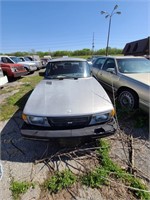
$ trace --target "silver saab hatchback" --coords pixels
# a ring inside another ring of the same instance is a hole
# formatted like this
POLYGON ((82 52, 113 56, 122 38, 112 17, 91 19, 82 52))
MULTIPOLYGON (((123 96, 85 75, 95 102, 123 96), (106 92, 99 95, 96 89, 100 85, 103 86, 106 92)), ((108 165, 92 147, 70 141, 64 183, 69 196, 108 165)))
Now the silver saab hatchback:
POLYGON ((114 108, 110 99, 107 94, 103 88, 96 79, 91 76, 89 66, 85 59, 64 57, 63 58, 55 59, 50 60, 46 67, 44 74, 44 78, 35 88, 29 98, 24 108, 22 116, 24 123, 21 129, 21 133, 24 137, 34 139, 68 138, 72 138, 91 137, 97 138, 107 136, 114 134, 117 128, 116 123, 114 117, 115 113, 114 108))

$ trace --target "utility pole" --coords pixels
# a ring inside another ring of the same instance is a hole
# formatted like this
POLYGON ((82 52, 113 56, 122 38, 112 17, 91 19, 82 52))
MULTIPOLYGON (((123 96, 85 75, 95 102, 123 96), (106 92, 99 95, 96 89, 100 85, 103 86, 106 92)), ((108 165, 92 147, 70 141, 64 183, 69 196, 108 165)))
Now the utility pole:
POLYGON ((93 35, 92 44, 92 56, 94 53, 94 33, 93 31, 93 35))

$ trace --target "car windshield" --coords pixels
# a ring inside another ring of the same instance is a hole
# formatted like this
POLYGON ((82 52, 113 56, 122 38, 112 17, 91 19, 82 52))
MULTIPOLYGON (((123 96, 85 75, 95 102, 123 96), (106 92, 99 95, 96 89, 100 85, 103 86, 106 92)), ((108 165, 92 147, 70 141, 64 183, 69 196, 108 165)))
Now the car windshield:
POLYGON ((27 61, 31 61, 28 57, 24 57, 24 60, 27 61))
POLYGON ((20 58, 12 56, 13 57, 9 57, 16 63, 23 61, 20 59, 20 58))
POLYGON ((90 75, 90 71, 88 63, 85 61, 59 61, 57 62, 49 62, 47 65, 46 69, 45 78, 50 78, 54 79, 64 78, 80 78, 92 76, 90 75))
POLYGON ((118 67, 119 71, 122 73, 145 73, 150 72, 150 60, 143 58, 127 58, 125 59, 117 59, 118 67))
POLYGON ((97 57, 93 57, 91 61, 92 61, 93 64, 98 58, 99 57, 97 57))

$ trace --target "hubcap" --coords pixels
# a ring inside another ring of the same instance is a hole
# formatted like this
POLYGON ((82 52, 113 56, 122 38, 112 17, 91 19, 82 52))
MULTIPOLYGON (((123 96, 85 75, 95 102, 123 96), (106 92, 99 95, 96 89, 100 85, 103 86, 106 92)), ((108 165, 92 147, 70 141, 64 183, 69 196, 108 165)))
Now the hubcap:
POLYGON ((124 93, 123 91, 120 95, 120 99, 119 100, 122 107, 126 107, 132 109, 134 106, 134 98, 132 94, 126 91, 124 93))

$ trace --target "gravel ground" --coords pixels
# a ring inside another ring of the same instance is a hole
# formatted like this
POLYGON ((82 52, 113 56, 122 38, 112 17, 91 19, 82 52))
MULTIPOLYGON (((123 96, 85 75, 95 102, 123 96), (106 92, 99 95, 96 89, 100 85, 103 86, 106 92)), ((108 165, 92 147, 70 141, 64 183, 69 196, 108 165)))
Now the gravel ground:
MULTIPOLYGON (((3 174, 2 179, 0 183, 0 187, 1 199, 4 200, 12 199, 11 193, 9 188, 12 180, 19 181, 23 181, 36 182, 36 185, 34 189, 30 189, 27 193, 22 196, 21 200, 38 199, 45 199, 48 195, 48 199, 53 199, 51 195, 45 194, 41 194, 40 184, 42 184, 47 177, 49 172, 49 168, 43 163, 37 162, 44 157, 43 156, 48 148, 48 157, 54 153, 60 151, 60 147, 56 143, 52 143, 37 141, 32 141, 23 139, 20 134, 20 128, 22 125, 21 112, 17 112, 10 120, 0 123, 1 131, 1 162, 3 169, 3 174), (45 195, 46 197, 42 196, 45 195)), ((90 170, 94 165, 93 159, 89 160, 84 159, 79 163, 73 160, 69 159, 67 160, 57 160, 53 162, 53 166, 55 170, 60 170, 60 171, 64 169, 69 168, 75 173, 79 173, 85 167, 82 165, 87 165, 90 170)), ((78 197, 76 193, 76 200, 90 199, 99 200, 101 195, 98 190, 90 189, 87 190, 87 188, 82 186, 78 191, 79 192, 78 197), (95 192, 89 192, 93 190, 95 192)), ((63 194, 64 196, 62 200, 67 198, 72 199, 72 195, 68 194, 63 194)), ((57 200, 58 195, 56 195, 57 200)))
MULTIPOLYGON (((35 188, 33 189, 29 189, 21 198, 21 200, 42 200, 55 200, 59 199, 64 200, 102 200, 113 199, 117 200, 135 199, 124 186, 116 182, 106 187, 102 187, 101 189, 92 189, 80 185, 76 185, 68 190, 63 191, 56 195, 51 195, 48 193, 43 191, 40 186, 48 176, 49 172, 49 166, 42 162, 38 162, 44 157, 48 157, 60 151, 60 146, 53 142, 35 141, 26 140, 21 137, 20 128, 23 122, 21 118, 21 111, 17 111, 12 117, 12 118, 6 121, 0 122, 1 140, 1 162, 3 171, 0 183, 0 192, 2 200, 13 200, 12 195, 10 190, 11 180, 20 181, 31 181, 36 183, 35 188)), ((143 182, 147 184, 150 191, 150 153, 149 130, 142 128, 132 128, 131 122, 125 121, 119 123, 120 125, 120 129, 118 133, 108 139, 111 145, 111 150, 110 155, 113 160, 119 164, 122 168, 127 169, 129 165, 129 135, 133 135, 132 142, 132 146, 134 150, 134 162, 135 174, 143 179, 143 182)), ((53 162, 51 166, 56 170, 61 170, 70 168, 74 173, 80 173, 84 170, 92 169, 98 164, 94 157, 83 156, 83 159, 79 158, 78 162, 74 159, 68 159, 62 160, 58 159, 53 162)), ((0 95, 0 99, 5 100, 4 95, 0 95)), ((17 81, 12 84, 17 86, 17 81)))

